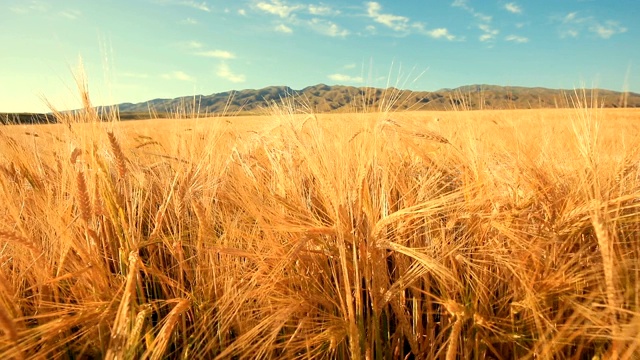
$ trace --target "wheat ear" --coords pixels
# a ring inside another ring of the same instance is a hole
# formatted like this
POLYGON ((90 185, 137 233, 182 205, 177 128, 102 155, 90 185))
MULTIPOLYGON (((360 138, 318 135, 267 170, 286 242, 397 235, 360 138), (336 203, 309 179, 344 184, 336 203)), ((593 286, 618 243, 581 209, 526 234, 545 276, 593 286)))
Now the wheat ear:
POLYGON ((91 204, 87 188, 85 177, 83 171, 78 171, 76 178, 77 190, 78 194, 78 203, 80 211, 81 218, 85 221, 86 224, 89 224, 91 217, 91 204))
POLYGON ((126 158, 123 152, 119 142, 115 136, 113 132, 107 132, 108 137, 111 149, 115 157, 118 173, 121 178, 125 177, 127 171, 126 164, 126 158))

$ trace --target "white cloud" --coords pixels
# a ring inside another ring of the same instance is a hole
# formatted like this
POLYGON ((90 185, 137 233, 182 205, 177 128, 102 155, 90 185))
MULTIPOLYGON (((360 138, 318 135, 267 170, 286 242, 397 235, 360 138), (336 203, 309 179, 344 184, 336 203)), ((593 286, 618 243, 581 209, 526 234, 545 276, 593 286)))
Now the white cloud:
POLYGON ((483 22, 487 23, 492 21, 492 16, 486 15, 482 13, 478 12, 476 12, 474 8, 468 5, 467 0, 455 0, 451 5, 451 6, 456 7, 458 7, 466 11, 476 18, 483 22))
POLYGON ((626 32, 628 29, 616 21, 610 20, 603 22, 597 20, 592 16, 581 17, 578 12, 571 12, 560 18, 556 17, 555 20, 560 23, 558 30, 561 38, 575 38, 579 37, 580 33, 584 31, 588 31, 603 39, 608 39, 615 35, 626 32))
POLYGON ((564 23, 568 23, 572 22, 576 19, 577 13, 578 12, 571 12, 564 17, 563 21, 564 23))
POLYGON ((206 2, 199 2, 191 0, 189 1, 181 1, 180 4, 183 5, 194 8, 195 9, 207 12, 210 12, 211 10, 206 2))
POLYGON ((579 36, 579 32, 576 30, 568 30, 562 33, 561 32, 561 37, 570 37, 575 38, 579 36))
POLYGON ((228 51, 222 50, 211 50, 207 51, 197 52, 196 55, 206 57, 222 59, 234 59, 236 56, 232 53, 228 51))
POLYGON ((327 77, 330 79, 338 82, 349 83, 360 83, 364 82, 364 79, 360 76, 354 77, 349 75, 341 74, 335 73, 337 74, 332 74, 327 77))
POLYGON ((174 72, 162 74, 161 77, 164 79, 171 80, 190 81, 194 81, 195 79, 191 76, 182 71, 174 71, 174 72))
POLYGON ((376 22, 384 25, 396 31, 405 31, 407 30, 410 19, 407 17, 396 15, 379 13, 382 9, 381 5, 376 2, 367 2, 367 15, 371 18, 376 22))
POLYGON ((376 33, 376 27, 372 25, 369 25, 365 28, 369 33, 374 34, 376 33))
POLYGON ((195 25, 199 24, 198 23, 198 21, 192 18, 189 17, 181 21, 182 24, 195 25))
POLYGON ((467 0, 454 0, 451 6, 456 7, 465 8, 463 9, 468 9, 469 7, 467 3, 467 0))
POLYGON ((282 18, 288 18, 292 13, 301 9, 303 6, 299 5, 290 6, 286 4, 279 0, 270 0, 270 2, 260 2, 256 4, 256 7, 264 12, 276 15, 282 18))
POLYGON ((336 15, 340 13, 339 11, 335 10, 328 6, 320 5, 315 5, 311 4, 313 5, 309 5, 308 9, 310 14, 319 16, 330 15, 336 15))
POLYGON ((433 38, 437 39, 444 38, 450 41, 456 40, 456 36, 453 35, 449 33, 448 29, 444 28, 437 28, 426 32, 427 35, 433 38))
POLYGON ((520 36, 514 35, 510 35, 506 37, 505 40, 508 41, 519 43, 526 43, 530 40, 528 38, 520 36))
POLYGON ((595 25, 590 26, 589 30, 594 33, 600 37, 604 39, 608 39, 612 36, 618 34, 626 32, 627 28, 621 26, 618 22, 614 21, 607 21, 604 25, 599 23, 593 24, 595 25))
POLYGON ((522 8, 518 5, 516 3, 510 2, 512 3, 508 3, 504 6, 505 10, 515 14, 521 14, 522 12, 522 8))
POLYGON ((244 9, 239 9, 238 12, 239 15, 246 16, 246 10, 244 9))
POLYGON ((31 1, 27 2, 23 0, 20 5, 14 6, 9 8, 9 10, 15 13, 22 14, 26 14, 36 12, 47 12, 51 6, 41 1, 31 1))
POLYGON ((499 31, 486 24, 482 24, 478 25, 478 28, 483 31, 483 33, 479 38, 480 41, 484 42, 492 40, 494 40, 497 35, 498 35, 499 31))
POLYGON ((76 10, 65 10, 67 11, 63 11, 59 12, 59 15, 71 20, 75 20, 81 16, 82 14, 80 11, 76 10))
POLYGON ((309 26, 315 31, 321 34, 332 37, 344 37, 348 35, 349 31, 341 28, 336 24, 330 21, 316 18, 309 20, 309 26))
POLYGON ((573 38, 577 38, 582 30, 584 30, 585 23, 592 22, 594 18, 590 17, 579 17, 578 12, 571 12, 559 19, 555 19, 562 23, 559 30, 560 36, 562 38, 570 37, 573 38))
POLYGON ((357 65, 355 63, 351 63, 351 64, 344 65, 343 68, 346 69, 355 69, 357 65))
POLYGON ((279 24, 279 25, 275 27, 275 31, 290 34, 288 33, 293 33, 293 30, 289 27, 283 24, 279 24))
POLYGON ((124 72, 126 73, 121 73, 120 76, 129 78, 144 79, 149 78, 149 75, 145 73, 140 73, 128 72, 124 72))
POLYGON ((188 48, 195 49, 200 49, 204 47, 204 46, 201 42, 195 41, 190 41, 185 44, 188 48))
POLYGON ((227 64, 223 62, 218 67, 217 72, 216 70, 216 75, 231 82, 236 83, 241 83, 246 81, 246 76, 242 74, 237 74, 232 72, 230 68, 227 64))

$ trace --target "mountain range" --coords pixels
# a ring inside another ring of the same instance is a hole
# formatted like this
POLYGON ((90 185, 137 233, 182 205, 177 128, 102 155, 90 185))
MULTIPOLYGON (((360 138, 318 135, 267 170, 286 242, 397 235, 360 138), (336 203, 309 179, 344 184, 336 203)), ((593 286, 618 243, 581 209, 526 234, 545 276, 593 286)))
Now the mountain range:
POLYGON ((273 86, 255 90, 251 89, 225 92, 208 95, 189 96, 170 99, 156 99, 136 104, 126 103, 117 105, 121 113, 188 113, 196 112, 202 114, 249 114, 262 113, 276 105, 292 106, 299 111, 305 111, 317 113, 366 111, 375 110, 461 110, 555 108, 574 107, 576 99, 587 104, 592 104, 592 98, 596 100, 597 106, 612 107, 640 107, 640 94, 598 89, 573 90, 487 85, 469 85, 451 89, 442 89, 434 92, 402 90, 391 88, 384 89, 367 87, 337 86, 319 84, 299 90, 294 90, 286 86, 273 86))
MULTIPOLYGON (((187 96, 170 99, 155 99, 139 103, 123 103, 107 107, 97 107, 101 111, 118 108, 122 120, 155 117, 179 117, 225 115, 248 115, 273 113, 274 107, 283 105, 297 112, 319 113, 342 112, 421 110, 462 110, 507 109, 563 108, 579 106, 578 102, 589 106, 610 107, 625 107, 640 108, 640 94, 631 92, 619 92, 601 89, 584 89, 570 90, 529 87, 486 85, 468 85, 452 89, 442 89, 435 91, 414 91, 391 88, 354 87, 350 86, 317 84, 300 90, 294 90, 286 86, 272 86, 260 89, 248 89, 203 95, 187 96)), ((52 121, 51 114, 0 114, 0 123, 14 122, 23 123, 35 123, 52 121)))

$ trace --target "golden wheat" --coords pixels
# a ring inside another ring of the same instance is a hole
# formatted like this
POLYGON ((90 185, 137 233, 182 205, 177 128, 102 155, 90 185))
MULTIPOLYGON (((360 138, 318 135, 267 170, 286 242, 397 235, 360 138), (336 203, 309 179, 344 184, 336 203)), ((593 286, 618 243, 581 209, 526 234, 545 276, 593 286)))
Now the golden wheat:
MULTIPOLYGON (((440 359, 529 358, 580 359, 606 356, 627 359, 640 357, 640 293, 640 189, 637 121, 639 112, 622 109, 535 110, 422 113, 311 114, 303 105, 272 105, 271 116, 102 123, 91 107, 73 114, 53 111, 62 125, 0 127, 0 271, 5 308, 0 308, 0 356, 32 358, 291 358, 440 359), (47 146, 33 147, 33 142, 51 137, 47 146), (87 240, 97 245, 87 249, 87 240)), ((91 103, 86 93, 82 98, 88 108, 91 103)))

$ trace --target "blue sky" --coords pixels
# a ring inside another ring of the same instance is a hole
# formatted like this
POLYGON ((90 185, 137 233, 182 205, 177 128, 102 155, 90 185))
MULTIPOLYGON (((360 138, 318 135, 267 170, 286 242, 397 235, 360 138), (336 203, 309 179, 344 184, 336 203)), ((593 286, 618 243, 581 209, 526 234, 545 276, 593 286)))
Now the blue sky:
POLYGON ((60 109, 77 108, 79 103, 72 73, 82 59, 94 104, 99 105, 263 87, 274 85, 286 85, 296 89, 320 83, 383 87, 389 85, 416 90, 434 90, 470 84, 487 84, 568 88, 596 86, 616 90, 640 91, 640 1, 636 0, 410 0, 349 1, 257 0, 122 0, 100 1, 72 0, 0 0, 0 112, 46 111, 43 96, 60 109))

